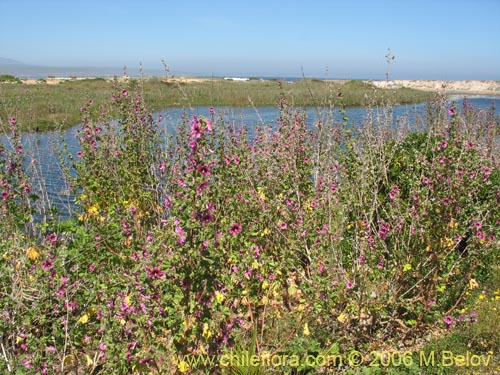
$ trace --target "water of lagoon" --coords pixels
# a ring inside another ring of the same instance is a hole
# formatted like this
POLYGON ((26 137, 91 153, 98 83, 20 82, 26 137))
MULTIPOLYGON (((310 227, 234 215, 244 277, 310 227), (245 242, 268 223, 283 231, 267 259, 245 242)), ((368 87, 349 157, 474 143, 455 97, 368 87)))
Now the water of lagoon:
MULTIPOLYGON (((77 125, 62 132, 24 133, 22 139, 27 164, 33 163, 29 169, 34 178, 34 189, 43 198, 38 206, 38 217, 42 217, 49 206, 56 207, 62 219, 69 218, 74 208, 74 197, 65 178, 59 160, 60 156, 59 151, 62 140, 67 146, 67 150, 75 156, 79 149, 79 145, 76 135, 81 126, 77 125)), ((348 118, 349 126, 355 128, 366 118, 369 112, 375 116, 390 116, 392 122, 395 127, 406 124, 424 124, 426 104, 417 105, 399 106, 392 107, 389 111, 381 109, 370 109, 363 107, 353 107, 347 108, 345 114, 348 118)), ((250 136, 255 127, 261 125, 275 125, 278 114, 276 107, 263 107, 261 108, 216 108, 216 115, 222 114, 226 124, 232 124, 236 127, 244 125, 248 128, 250 136)), ((169 133, 175 132, 176 127, 181 121, 182 116, 202 115, 210 117, 210 109, 206 107, 196 107, 189 110, 175 108, 162 111, 155 114, 154 118, 161 114, 163 118, 160 129, 169 133)), ((320 115, 322 119, 328 117, 336 123, 342 122, 342 115, 337 108, 330 113, 312 108, 308 108, 308 126, 313 126, 320 115)), ((498 98, 477 97, 466 99, 475 109, 488 109, 498 98)), ((7 137, 1 136, 0 142, 8 145, 7 137)), ((500 115, 500 108, 496 107, 495 115, 500 115)), ((461 101, 457 101, 458 109, 461 101)))

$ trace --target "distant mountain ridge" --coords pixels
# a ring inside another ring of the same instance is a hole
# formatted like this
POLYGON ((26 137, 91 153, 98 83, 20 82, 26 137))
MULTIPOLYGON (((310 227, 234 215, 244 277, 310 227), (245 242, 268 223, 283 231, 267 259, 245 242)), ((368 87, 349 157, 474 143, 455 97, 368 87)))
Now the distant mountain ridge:
POLYGON ((13 59, 8 58, 0 57, 0 65, 25 65, 24 63, 13 59))

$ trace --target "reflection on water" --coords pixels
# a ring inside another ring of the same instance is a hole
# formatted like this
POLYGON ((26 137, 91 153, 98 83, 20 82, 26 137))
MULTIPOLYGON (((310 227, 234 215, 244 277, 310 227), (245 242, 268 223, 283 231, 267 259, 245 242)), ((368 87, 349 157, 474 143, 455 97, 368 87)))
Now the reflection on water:
MULTIPOLYGON (((26 156, 26 166, 34 181, 34 190, 43 198, 37 208, 39 216, 43 216, 50 205, 57 208, 63 218, 68 218, 74 206, 74 196, 64 173, 62 164, 70 165, 65 149, 74 157, 80 148, 76 136, 79 125, 61 132, 28 133, 22 134, 22 141, 26 156)), ((425 115, 425 103, 411 106, 397 106, 388 110, 374 109, 369 109, 362 107, 346 109, 349 126, 355 129, 367 115, 390 119, 395 127, 404 124, 417 124, 414 126, 423 126, 425 115)), ((259 125, 275 125, 278 113, 275 107, 265 107, 261 108, 216 108, 216 116, 222 115, 226 124, 232 124, 238 127, 244 125, 249 129, 249 135, 252 136, 254 128, 259 125)), ((156 113, 162 115, 161 130, 168 133, 174 133, 182 117, 196 115, 210 116, 210 111, 208 107, 197 107, 190 110, 170 109, 156 113)), ((342 117, 337 108, 332 110, 320 110, 308 108, 308 126, 313 126, 318 119, 325 123, 342 122, 342 117)), ((494 98, 472 98, 467 101, 475 108, 488 109, 494 102, 494 98)), ((9 142, 3 135, 0 142, 8 146, 9 142)), ((496 107, 496 114, 499 115, 500 109, 496 107)))

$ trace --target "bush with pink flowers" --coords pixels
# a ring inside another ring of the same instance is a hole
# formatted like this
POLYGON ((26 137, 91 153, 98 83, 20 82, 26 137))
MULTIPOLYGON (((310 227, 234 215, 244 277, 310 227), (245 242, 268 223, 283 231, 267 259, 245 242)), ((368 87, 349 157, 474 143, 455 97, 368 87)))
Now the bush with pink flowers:
MULTIPOLYGON (((441 97, 430 103, 426 130, 395 129, 391 116, 369 115, 357 129, 348 129, 346 118, 339 122, 324 113, 311 128, 306 125, 307 113, 288 104, 284 97, 277 104, 279 115, 275 123, 253 129, 226 122, 223 112, 180 119, 175 136, 161 138, 158 120, 150 113, 138 90, 130 85, 116 85, 112 108, 96 108, 91 100, 85 103, 79 138, 81 150, 71 159, 76 175, 67 175, 75 194, 79 212, 70 220, 35 226, 32 221, 33 196, 12 120, 13 148, 0 148, 0 213, 3 225, 0 240, 0 307, 1 371, 21 373, 214 373, 227 370, 217 362, 190 362, 195 355, 213 358, 245 348, 261 356, 319 354, 332 349, 369 351, 372 346, 389 342, 403 346, 437 328, 452 329, 450 321, 465 301, 472 284, 486 282, 492 264, 498 264, 500 216, 499 119, 488 111, 448 109, 441 97)), ((268 371, 306 373, 311 367, 287 367, 268 371)))

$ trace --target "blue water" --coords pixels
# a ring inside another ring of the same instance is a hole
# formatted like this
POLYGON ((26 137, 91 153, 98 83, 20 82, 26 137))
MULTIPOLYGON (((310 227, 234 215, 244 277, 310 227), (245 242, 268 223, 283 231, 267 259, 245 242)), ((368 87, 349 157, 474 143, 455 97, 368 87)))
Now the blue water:
MULTIPOLYGON (((61 144, 65 144, 70 154, 75 155, 79 151, 79 146, 76 136, 78 125, 62 132, 26 133, 21 136, 29 172, 37 183, 34 188, 42 197, 43 204, 39 204, 39 214, 44 215, 49 204, 57 207, 64 217, 68 217, 74 205, 74 200, 59 161, 61 156, 58 152, 61 148, 61 144)), ((383 117, 387 115, 387 110, 377 109, 368 109, 364 107, 355 107, 347 108, 345 114, 348 118, 349 127, 355 128, 360 125, 369 112, 374 116, 390 119, 395 127, 401 124, 425 124, 425 104, 416 104, 418 105, 397 106, 390 109, 389 117, 383 117)), ((278 114, 276 107, 246 108, 222 108, 215 108, 216 116, 220 114, 224 117, 226 123, 239 127, 244 124, 249 130, 250 136, 257 125, 275 125, 278 114)), ((318 119, 338 123, 342 122, 342 116, 338 108, 331 111, 324 109, 307 108, 309 126, 313 126, 318 119)), ((168 109, 155 114, 155 119, 160 113, 163 117, 162 130, 168 133, 174 133, 177 126, 186 112, 182 109, 168 109)), ((489 109, 497 100, 500 104, 500 97, 494 98, 477 97, 468 99, 469 104, 476 109, 489 109)), ((208 107, 196 107, 187 111, 188 115, 199 115, 210 116, 210 111, 208 107)), ((462 100, 456 99, 457 109, 461 110, 462 100)), ((1 135, 0 142, 8 145, 9 141, 1 135)), ((500 116, 500 105, 496 109, 495 114, 500 116)))

